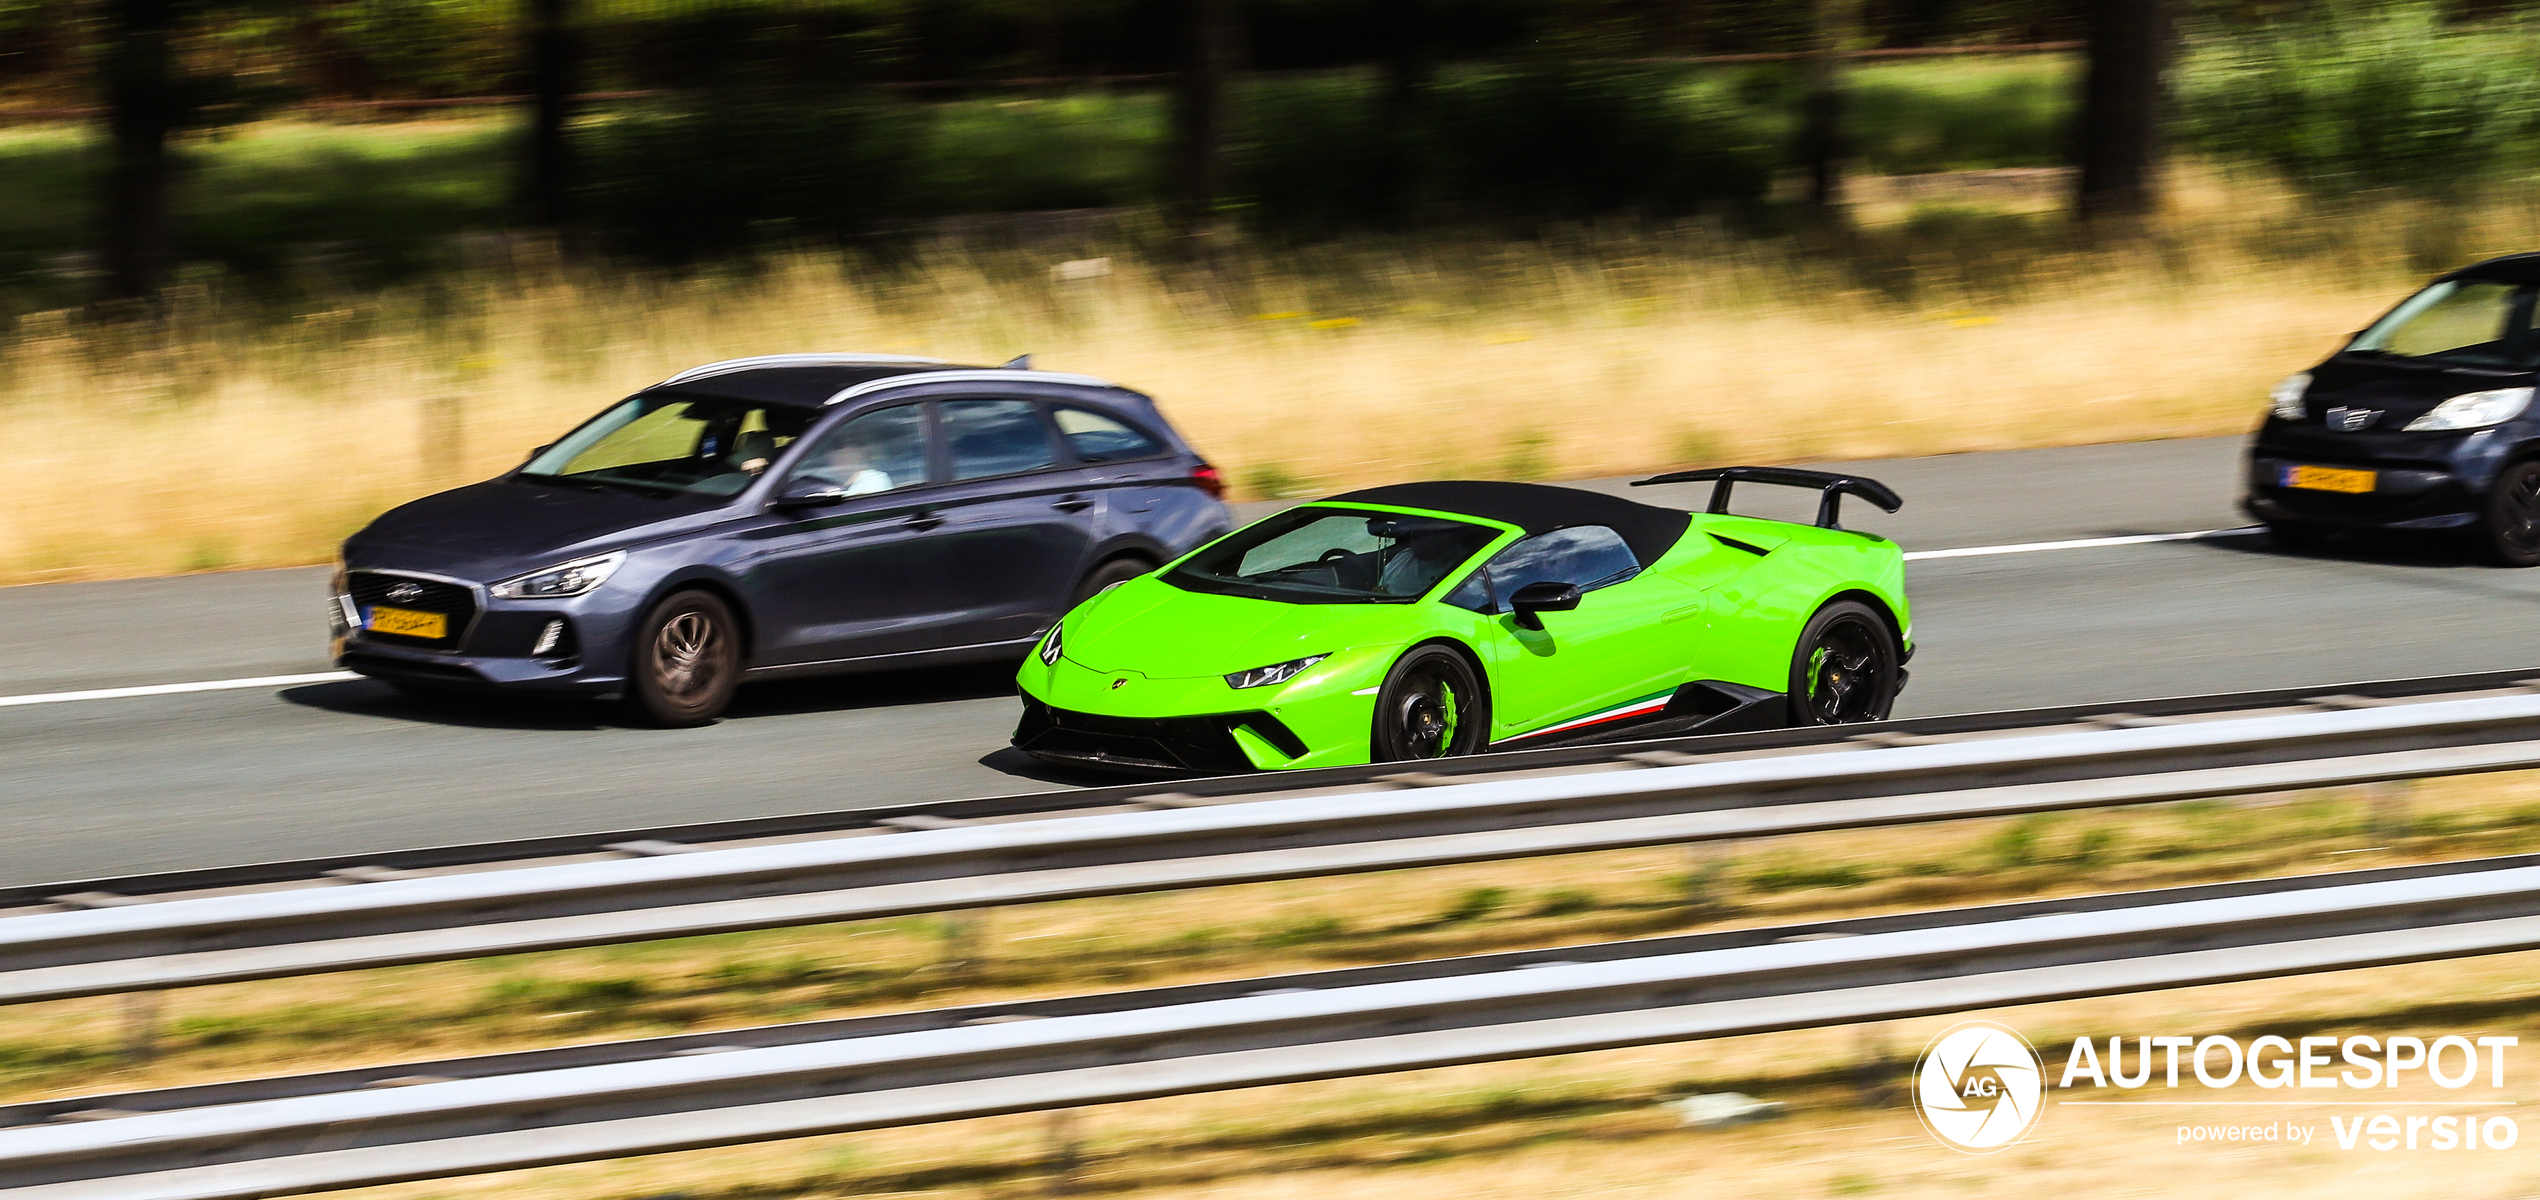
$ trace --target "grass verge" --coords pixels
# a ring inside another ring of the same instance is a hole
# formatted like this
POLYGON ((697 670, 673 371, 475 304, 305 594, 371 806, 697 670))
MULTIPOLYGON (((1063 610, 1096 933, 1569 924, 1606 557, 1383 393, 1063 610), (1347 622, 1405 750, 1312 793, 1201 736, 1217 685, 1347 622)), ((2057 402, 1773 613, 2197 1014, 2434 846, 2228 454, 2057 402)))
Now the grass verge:
POLYGON ((2459 209, 2400 204, 2323 214, 2256 185, 2194 175, 2163 238, 2116 249, 2076 243, 2056 219, 1927 205, 1840 239, 1743 240, 1703 226, 1575 231, 1544 241, 1345 242, 1233 250, 1207 267, 1116 252, 1108 274, 1051 267, 1102 250, 982 252, 947 246, 892 260, 802 254, 741 269, 683 275, 561 267, 527 252, 429 284, 282 310, 223 286, 181 287, 158 322, 93 324, 63 312, 30 315, 0 345, 0 428, 15 497, 0 513, 0 583, 310 563, 385 506, 500 471, 615 398, 693 364, 749 353, 822 349, 915 352, 986 363, 1031 350, 1044 368, 1092 372, 1154 393, 1204 453, 1258 491, 1297 493, 1416 477, 1601 475, 1699 463, 1849 458, 2230 433, 2249 427, 2269 383, 2312 360, 2438 265, 2530 244, 2540 221, 2521 203, 2459 209))

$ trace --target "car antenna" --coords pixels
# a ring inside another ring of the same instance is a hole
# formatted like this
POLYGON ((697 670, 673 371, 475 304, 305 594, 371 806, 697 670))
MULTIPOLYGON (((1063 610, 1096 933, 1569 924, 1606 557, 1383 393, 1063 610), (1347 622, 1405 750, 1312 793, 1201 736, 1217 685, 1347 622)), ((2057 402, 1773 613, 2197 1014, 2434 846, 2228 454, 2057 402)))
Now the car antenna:
POLYGON ((1024 370, 1029 370, 1033 369, 1031 360, 1032 356, 1027 352, 1012 359, 1003 365, 1003 369, 1024 370))

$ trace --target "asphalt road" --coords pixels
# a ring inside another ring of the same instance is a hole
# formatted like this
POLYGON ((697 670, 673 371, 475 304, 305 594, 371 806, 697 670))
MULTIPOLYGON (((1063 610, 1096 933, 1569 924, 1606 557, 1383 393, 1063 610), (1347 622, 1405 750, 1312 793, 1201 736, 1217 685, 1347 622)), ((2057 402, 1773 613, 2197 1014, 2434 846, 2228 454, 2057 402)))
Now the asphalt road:
MULTIPOLYGON (((604 710, 504 704, 420 705, 366 680, 11 705, 7 699, 73 691, 324 672, 323 570, 303 569, 0 590, 0 797, 8 817, 0 881, 23 882, 1058 787, 1002 748, 1016 709, 1004 671, 814 680, 745 690, 733 715, 711 728, 670 731, 624 728, 604 710)), ((2524 633, 2540 626, 2540 572, 2488 568, 2451 547, 2357 546, 2311 557, 2282 551, 2261 535, 1929 558, 1908 567, 1920 648, 1903 716, 2540 665, 2524 633)), ((1964 455, 1849 465, 1894 485, 1908 505, 1893 517, 1851 500, 1846 524, 1887 533, 1913 552, 2235 528, 2236 438, 1964 455)), ((1804 520, 1814 497, 1755 488, 1753 512, 1777 494, 1804 520)), ((1632 491, 1697 507, 1705 485, 1632 491)))

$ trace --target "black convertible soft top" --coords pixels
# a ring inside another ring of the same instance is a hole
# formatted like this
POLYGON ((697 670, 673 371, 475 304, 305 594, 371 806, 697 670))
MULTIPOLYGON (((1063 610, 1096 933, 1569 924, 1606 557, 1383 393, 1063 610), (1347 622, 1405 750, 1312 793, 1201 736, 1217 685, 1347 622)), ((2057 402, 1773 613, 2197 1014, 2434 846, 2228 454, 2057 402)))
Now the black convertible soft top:
POLYGON ((1325 503, 1369 503, 1471 515, 1515 526, 1531 535, 1569 527, 1597 525, 1615 529, 1644 568, 1654 563, 1679 541, 1691 522, 1687 511, 1643 504, 1613 496, 1566 487, 1499 481, 1435 481, 1387 485, 1333 497, 1325 503))

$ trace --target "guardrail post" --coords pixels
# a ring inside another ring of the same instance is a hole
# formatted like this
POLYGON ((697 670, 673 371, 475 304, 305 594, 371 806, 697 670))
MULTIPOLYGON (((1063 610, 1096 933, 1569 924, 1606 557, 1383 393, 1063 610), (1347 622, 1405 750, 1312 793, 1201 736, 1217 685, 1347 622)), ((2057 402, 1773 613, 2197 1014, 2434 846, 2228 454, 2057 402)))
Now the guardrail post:
POLYGON ((1686 847, 1687 872, 1683 877, 1683 898, 1689 915, 1698 916, 1724 911, 1730 907, 1726 896, 1729 859, 1727 844, 1719 842, 1698 842, 1686 847))
POLYGON ((1858 1105, 1867 1108, 1880 1107, 1888 1103, 1894 1060, 1887 1026, 1883 1023, 1871 1023, 1856 1026, 1856 1053, 1855 1082, 1858 1105))
POLYGON ((2409 793, 2412 781, 2394 780, 2364 785, 2368 814, 2369 833, 2377 837, 2406 836, 2410 831, 2409 793))
POLYGON ((1046 1130, 1050 1164, 1047 1191, 1049 1195, 1068 1195, 1076 1191, 1076 1175, 1082 1164, 1082 1144, 1074 1109, 1056 1109, 1047 1114, 1046 1130))
POLYGON ((155 1054, 155 1039, 164 996, 164 992, 153 990, 128 992, 121 994, 120 1005, 124 1038, 122 1057, 127 1064, 139 1064, 148 1062, 155 1054))
POLYGON ((974 977, 983 965, 984 955, 981 945, 985 915, 978 912, 957 912, 942 917, 937 924, 941 940, 938 969, 945 974, 960 979, 974 977))

